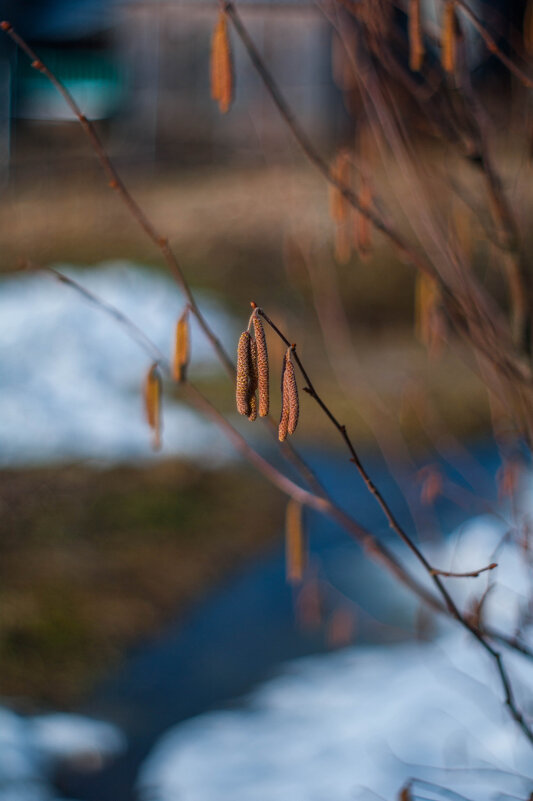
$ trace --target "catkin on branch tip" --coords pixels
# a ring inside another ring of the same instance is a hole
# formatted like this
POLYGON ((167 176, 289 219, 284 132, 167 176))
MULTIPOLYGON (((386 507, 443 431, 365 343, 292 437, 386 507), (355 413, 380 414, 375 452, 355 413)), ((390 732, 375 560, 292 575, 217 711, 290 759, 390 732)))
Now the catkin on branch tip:
POLYGON ((147 374, 144 385, 144 393, 145 411, 148 424, 154 433, 153 447, 157 451, 161 446, 161 393, 162 383, 157 363, 151 365, 147 374))
POLYGON ((175 381, 182 382, 186 381, 186 375, 190 357, 190 344, 189 317, 189 308, 187 307, 179 319, 176 326, 173 366, 172 374, 175 381))
POLYGON ((444 11, 443 30, 442 34, 441 53, 442 65, 446 72, 453 73, 455 68, 456 34, 455 0, 446 0, 444 11))
POLYGON ((424 55, 424 46, 421 27, 421 21, 420 0, 410 0, 409 9, 409 39, 410 69, 413 71, 420 71, 424 55))
POLYGON ((259 416, 264 417, 268 415, 269 411, 269 369, 268 354, 264 329, 261 319, 257 310, 255 309, 253 319, 253 328, 255 337, 257 373, 257 384, 259 400, 259 416))
POLYGON ((248 390, 249 406, 249 412, 248 417, 251 422, 255 421, 257 417, 257 399, 256 394, 258 383, 258 374, 257 351, 256 342, 250 337, 249 346, 249 352, 250 374, 248 390))
POLYGON ((251 338, 248 331, 244 331, 240 336, 238 344, 237 355, 236 394, 236 403, 238 412, 242 415, 248 416, 250 413, 250 397, 249 390, 251 375, 251 338))
POLYGON ((233 67, 230 43, 225 12, 221 10, 214 30, 211 45, 210 75, 211 79, 211 97, 218 102, 221 113, 225 113, 229 110, 233 97, 233 67))
POLYGON ((285 355, 282 374, 282 406, 278 433, 280 441, 284 441, 288 435, 292 435, 296 428, 299 416, 299 403, 298 392, 295 373, 291 358, 293 348, 289 347, 285 355))

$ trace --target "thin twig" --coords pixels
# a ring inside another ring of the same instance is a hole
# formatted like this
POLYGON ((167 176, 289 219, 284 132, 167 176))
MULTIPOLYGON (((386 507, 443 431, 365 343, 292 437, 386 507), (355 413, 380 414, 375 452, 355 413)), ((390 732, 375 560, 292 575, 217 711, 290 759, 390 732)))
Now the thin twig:
POLYGON ((52 267, 48 266, 39 267, 28 261, 28 267, 33 270, 44 270, 55 276, 60 282, 69 286, 80 294, 87 300, 105 312, 124 328, 131 338, 135 340, 144 351, 150 356, 151 360, 165 367, 166 370, 170 371, 170 366, 164 355, 153 341, 128 317, 113 305, 102 299, 80 284, 72 278, 52 267))
MULTIPOLYGON (((380 563, 385 565, 394 576, 416 594, 436 612, 445 614, 446 610, 436 597, 408 573, 395 556, 369 532, 335 504, 325 491, 318 495, 302 489, 261 457, 215 408, 208 399, 201 395, 197 388, 193 386, 190 398, 224 430, 238 451, 253 464, 270 480, 284 492, 299 502, 328 515, 335 520, 362 545, 366 553, 380 563)), ((157 347, 130 318, 114 306, 88 290, 78 282, 53 268, 43 268, 76 291, 123 327, 126 333, 156 361, 167 376, 168 380, 180 387, 193 385, 175 382, 169 362, 157 347)))
POLYGON ((468 572, 455 572, 442 570, 433 568, 431 570, 432 575, 436 575, 445 577, 462 578, 466 578, 471 577, 476 578, 482 573, 495 569, 499 565, 494 562, 480 569, 468 572))
POLYGON ((483 39, 489 51, 504 64, 504 66, 528 88, 533 88, 533 80, 530 78, 501 50, 494 39, 481 21, 467 3, 463 0, 455 0, 455 4, 465 15, 479 34, 483 39))
POLYGON ((457 90, 462 97, 465 109, 469 117, 479 156, 479 166, 483 173, 487 189, 492 202, 493 213, 503 235, 509 253, 504 262, 506 269, 511 304, 512 330, 515 346, 530 358, 532 349, 531 335, 532 329, 531 315, 532 311, 533 291, 530 267, 525 251, 518 222, 515 213, 503 187, 503 182, 492 157, 489 139, 487 135, 488 119, 471 85, 470 76, 467 69, 463 66, 461 83, 457 90))
MULTIPOLYGON (((235 367, 232 360, 200 311, 194 295, 186 279, 180 264, 166 237, 162 236, 131 194, 114 166, 101 142, 94 125, 83 113, 70 93, 53 72, 40 60, 35 52, 13 28, 9 21, 0 22, 0 27, 29 58, 34 68, 46 76, 63 98, 80 123, 103 170, 108 179, 109 187, 116 192, 136 222, 160 251, 176 282, 181 288, 196 319, 231 381, 235 379, 235 367)), ((315 474, 296 450, 288 441, 281 445, 283 455, 295 468, 314 492, 322 493, 323 489, 315 474)), ((272 436, 277 440, 277 425, 270 416, 264 419, 272 436)))
POLYGON ((520 727, 528 740, 533 746, 533 733, 516 703, 511 683, 500 654, 488 641, 480 630, 461 613, 441 579, 441 575, 435 571, 420 549, 398 522, 385 499, 368 474, 361 461, 344 424, 340 423, 316 390, 301 360, 296 347, 282 332, 263 310, 259 309, 260 314, 288 347, 292 345, 294 358, 306 383, 303 389, 315 400, 340 434, 351 456, 350 460, 355 466, 370 493, 375 497, 385 516, 391 529, 395 532, 413 554, 431 578, 441 596, 448 611, 480 644, 494 661, 505 695, 505 703, 509 710, 510 714, 520 727))
POLYGON ((73 97, 64 85, 20 35, 15 31, 9 22, 2 21, 0 27, 30 59, 33 68, 42 73, 52 84, 61 95, 79 122, 88 138, 104 172, 107 176, 110 188, 118 194, 138 224, 160 251, 176 281, 186 296, 187 300, 205 335, 216 352, 229 377, 233 380, 235 373, 233 362, 201 313, 194 296, 185 278, 182 268, 167 239, 157 229, 131 195, 103 147, 94 125, 83 113, 73 97))
MULTIPOLYGON (((333 502, 331 498, 327 497, 329 504, 327 514, 338 522, 365 547, 367 554, 385 567, 402 583, 417 595, 436 612, 442 614, 447 612, 446 608, 418 582, 408 572, 390 552, 374 539, 371 548, 368 539, 362 541, 359 537, 364 529, 333 502)), ((123 327, 125 331, 151 358, 155 359, 167 375, 169 381, 174 381, 169 362, 158 348, 130 318, 111 304, 88 290, 74 279, 53 268, 42 268, 54 275, 60 282, 69 286, 123 327)), ((518 651, 523 655, 533 659, 533 653, 518 637, 511 637, 484 625, 482 633, 494 640, 500 641, 510 648, 518 651)), ((253 450, 239 433, 232 429, 231 440, 241 455, 250 460, 253 450)), ((209 415, 229 436, 229 425, 220 413, 216 411, 210 402, 204 396, 203 403, 204 412, 209 405, 209 415)), ((273 472, 264 470, 266 460, 254 461, 255 465, 267 479, 271 479, 273 472)), ((283 490, 289 489, 290 485, 281 482, 282 474, 278 471, 280 483, 276 485, 283 490)), ((316 507, 318 511, 324 512, 327 507, 321 506, 320 510, 316 507)), ((33 269, 39 269, 37 265, 31 264, 33 269)), ((367 537, 371 537, 370 532, 365 532, 367 537)))

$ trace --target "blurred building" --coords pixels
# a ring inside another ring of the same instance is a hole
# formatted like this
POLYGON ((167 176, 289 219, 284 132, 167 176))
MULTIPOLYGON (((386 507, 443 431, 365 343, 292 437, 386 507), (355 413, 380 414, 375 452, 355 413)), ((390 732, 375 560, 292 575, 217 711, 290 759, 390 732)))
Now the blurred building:
MULTIPOLYGON (((221 117, 209 94, 209 58, 210 40, 217 13, 216 2, 204 0, 12 0, 0 2, 1 17, 9 20, 64 83, 89 118, 103 121, 107 145, 124 157, 151 161, 155 159, 180 161, 226 150, 237 157, 262 150, 263 145, 286 143, 286 133, 241 47, 235 42, 236 97, 231 114, 221 117)), ((286 0, 282 3, 265 0, 246 0, 241 11, 254 37, 305 125, 319 138, 327 136, 332 123, 327 107, 338 101, 330 76, 329 62, 330 37, 326 20, 308 0, 286 0)), ((1 41, 0 86, 0 165, 4 174, 8 168, 15 130, 18 155, 44 136, 50 125, 72 122, 72 113, 54 88, 7 39, 1 41)))
MULTIPOLYGON (((200 146, 257 151, 263 144, 286 143, 286 130, 272 110, 272 104, 239 41, 233 41, 236 82, 236 98, 230 114, 221 117, 210 97, 209 80, 209 59, 210 39, 217 15, 217 4, 207 0, 167 1, 141 0, 120 0, 117 7, 116 43, 129 78, 131 88, 126 114, 137 140, 150 136, 160 156, 172 155, 180 146, 189 149, 200 146)), ((316 137, 323 138, 330 134, 332 115, 327 113, 338 100, 330 75, 330 30, 327 22, 314 5, 305 0, 248 0, 238 5, 251 34, 301 120, 316 137)))
MULTIPOLYGON (((289 136, 239 42, 233 40, 237 95, 230 114, 221 116, 209 93, 209 43, 217 13, 216 0, 0 0, 0 16, 10 20, 69 89, 89 119, 100 120, 107 147, 122 157, 142 163, 201 160, 214 154, 219 162, 226 154, 234 159, 256 158, 266 148, 290 155, 289 136)), ((317 142, 324 143, 335 137, 343 123, 343 103, 331 77, 331 27, 315 3, 305 0, 239 0, 239 9, 253 37, 301 122, 317 142)), ((0 42, 0 172, 6 177, 14 151, 19 162, 34 145, 37 154, 46 144, 50 159, 58 142, 64 160, 73 115, 55 89, 4 36, 0 42), (58 138, 57 125, 63 125, 63 135, 58 138), (52 124, 55 135, 47 136, 52 124)), ((500 20, 506 15, 521 17, 517 4, 494 0, 486 5, 500 20)), ((427 0, 425 14, 439 18, 441 0, 427 0)), ((399 20, 405 29, 405 16, 399 20)))

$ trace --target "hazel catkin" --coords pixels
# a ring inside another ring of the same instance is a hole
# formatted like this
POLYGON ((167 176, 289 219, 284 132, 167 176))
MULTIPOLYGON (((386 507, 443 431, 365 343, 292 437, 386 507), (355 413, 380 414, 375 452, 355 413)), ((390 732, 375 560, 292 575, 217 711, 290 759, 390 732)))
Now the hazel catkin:
POLYGON ((269 369, 268 354, 264 329, 259 313, 256 311, 253 317, 253 327, 255 339, 257 362, 257 385, 259 400, 259 416, 264 417, 268 415, 269 411, 269 369))

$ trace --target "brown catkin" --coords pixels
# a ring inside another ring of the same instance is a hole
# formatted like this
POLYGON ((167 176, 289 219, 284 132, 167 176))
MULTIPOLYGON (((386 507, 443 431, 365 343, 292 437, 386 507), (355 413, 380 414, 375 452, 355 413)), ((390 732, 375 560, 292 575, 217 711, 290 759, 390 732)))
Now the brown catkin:
POLYGON ((294 434, 299 418, 299 403, 298 392, 294 367, 291 360, 291 349, 289 349, 286 356, 286 366, 284 378, 287 388, 288 418, 288 435, 294 434))
POLYGON ((285 441, 288 433, 289 405, 287 387, 285 380, 286 364, 287 364, 286 357, 284 357, 282 369, 281 384, 281 412, 278 433, 279 441, 281 442, 285 441))
POLYGON ((244 331, 239 338, 237 354, 236 396, 236 403, 238 412, 242 415, 250 415, 250 396, 249 389, 251 374, 251 369, 250 348, 251 338, 248 331, 244 331))
POLYGON ((285 540, 286 568, 286 577, 288 582, 292 584, 298 584, 302 582, 306 560, 306 556, 305 537, 303 525, 303 511, 300 503, 291 498, 287 504, 286 517, 285 540))
POLYGON ((154 433, 153 447, 157 450, 161 447, 161 379, 156 362, 150 368, 145 379, 144 390, 145 411, 148 424, 154 433))
POLYGON ((190 351, 189 312, 188 307, 183 313, 177 322, 175 336, 175 343, 172 374, 175 381, 182 382, 186 380, 186 375, 190 357, 190 351))
POLYGON ((249 420, 252 422, 256 420, 258 407, 256 394, 258 383, 257 346, 255 340, 250 339, 250 348, 249 352, 250 366, 250 378, 248 390, 249 404, 249 420))
POLYGON ((455 4, 454 0, 446 0, 444 11, 441 51, 441 59, 443 67, 447 73, 453 73, 455 68, 456 34, 455 4))
POLYGON ((255 340, 257 351, 257 374, 259 405, 259 416, 264 417, 268 415, 269 411, 269 369, 268 354, 264 329, 259 313, 255 312, 253 319, 253 325, 255 340))
POLYGON ((410 69, 413 71, 419 71, 422 65, 424 54, 424 47, 421 26, 420 0, 410 0, 409 7, 409 37, 410 59, 410 69))
POLYGON ((214 30, 211 45, 211 59, 210 64, 211 86, 211 97, 218 102, 221 113, 227 113, 233 98, 233 68, 231 50, 225 13, 221 10, 214 30))

